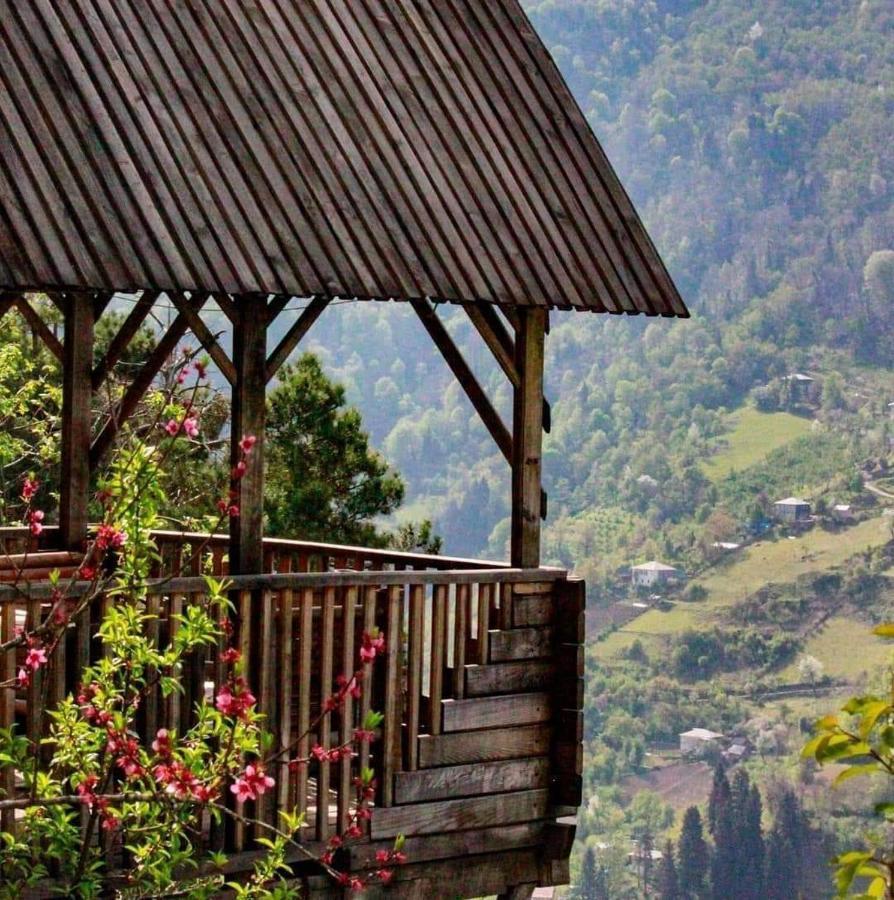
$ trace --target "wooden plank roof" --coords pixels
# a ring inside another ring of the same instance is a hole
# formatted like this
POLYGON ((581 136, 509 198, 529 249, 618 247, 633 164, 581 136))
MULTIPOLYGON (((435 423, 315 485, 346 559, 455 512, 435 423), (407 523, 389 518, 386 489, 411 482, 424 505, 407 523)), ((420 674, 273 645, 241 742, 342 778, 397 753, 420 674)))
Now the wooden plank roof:
POLYGON ((686 308, 608 161, 516 0, 14 0, 0 0, 0 289, 192 290, 308 296, 450 300, 685 316, 686 308))

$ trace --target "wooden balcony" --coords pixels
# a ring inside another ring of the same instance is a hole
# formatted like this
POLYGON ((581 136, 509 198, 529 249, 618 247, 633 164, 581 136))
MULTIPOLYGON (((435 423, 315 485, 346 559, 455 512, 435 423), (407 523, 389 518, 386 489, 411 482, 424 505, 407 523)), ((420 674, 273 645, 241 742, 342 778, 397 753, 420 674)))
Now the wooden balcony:
MULTIPOLYGON (((314 740, 331 746, 352 730, 370 707, 385 713, 380 738, 354 760, 316 763, 293 774, 281 764, 274 797, 266 794, 253 815, 272 823, 279 807, 301 805, 309 811, 303 841, 316 848, 346 821, 353 794, 352 779, 363 765, 374 767, 380 785, 367 835, 348 846, 341 864, 355 872, 375 867, 375 850, 390 847, 396 834, 405 834, 408 859, 388 892, 397 896, 464 897, 525 892, 534 886, 568 883, 567 861, 574 833, 573 816, 580 801, 584 584, 556 568, 520 569, 496 563, 283 540, 265 540, 265 574, 232 577, 233 594, 243 626, 239 637, 251 683, 278 746, 285 747, 310 728, 338 673, 352 670, 362 631, 378 625, 387 635, 388 651, 362 698, 330 717, 297 748, 305 756, 314 740)), ((226 536, 157 533, 163 564, 158 594, 150 597, 156 637, 162 647, 172 635, 171 615, 200 600, 206 588, 199 572, 225 573, 226 536)), ((163 726, 188 728, 198 699, 211 696, 223 676, 215 652, 191 660, 182 673, 183 695, 148 697, 141 722, 146 735, 163 726)), ((48 592, 44 551, 32 545, 24 529, 0 529, 0 549, 9 554, 30 551, 29 598, 0 606, 0 641, 9 636, 16 623, 39 614, 39 604, 48 592)), ((47 674, 51 699, 59 697, 76 683, 78 669, 100 650, 82 621, 47 674)), ((16 720, 34 734, 28 712, 37 706, 37 679, 25 693, 0 698, 0 728, 16 720)), ((341 890, 295 855, 296 871, 310 895, 340 895, 341 890)), ((252 856, 252 836, 244 827, 231 836, 235 870, 252 856)), ((5 772, 5 785, 11 788, 15 773, 5 772)), ((55 538, 48 528, 44 547, 55 538)))

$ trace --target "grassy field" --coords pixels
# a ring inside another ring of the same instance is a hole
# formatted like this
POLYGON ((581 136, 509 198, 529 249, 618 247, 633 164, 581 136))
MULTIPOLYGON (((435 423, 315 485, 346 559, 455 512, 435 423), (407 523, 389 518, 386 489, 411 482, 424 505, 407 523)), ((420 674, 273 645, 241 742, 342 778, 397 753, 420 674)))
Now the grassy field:
MULTIPOLYGON (((871 674, 891 663, 894 656, 894 647, 891 642, 872 635, 870 625, 843 617, 832 617, 826 623, 822 630, 810 639, 804 647, 804 653, 814 656, 822 663, 826 675, 853 683, 861 679, 864 675, 871 674)), ((783 680, 799 681, 797 661, 780 673, 783 680)))
POLYGON ((693 580, 708 590, 707 600, 695 603, 679 602, 668 611, 650 610, 601 642, 594 645, 594 653, 598 659, 608 661, 638 638, 645 644, 661 642, 661 637, 687 629, 710 624, 718 612, 750 595, 768 582, 785 583, 795 581, 800 575, 827 570, 840 565, 860 551, 885 544, 889 537, 889 519, 877 517, 835 534, 816 528, 797 538, 756 543, 745 549, 727 565, 715 568, 703 577, 693 580))
POLYGON ((713 456, 702 464, 704 472, 712 481, 718 481, 734 470, 741 470, 761 461, 770 452, 808 433, 811 426, 810 420, 784 412, 764 413, 750 407, 744 407, 730 415, 731 430, 723 437, 725 445, 713 456))

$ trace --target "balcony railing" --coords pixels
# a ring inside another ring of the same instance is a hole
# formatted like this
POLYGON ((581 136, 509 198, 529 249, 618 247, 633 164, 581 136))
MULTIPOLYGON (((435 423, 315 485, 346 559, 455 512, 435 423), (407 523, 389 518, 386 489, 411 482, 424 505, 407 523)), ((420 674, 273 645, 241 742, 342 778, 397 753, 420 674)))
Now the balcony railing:
MULTIPOLYGON (((276 774, 277 791, 261 798, 252 816, 274 824, 278 809, 298 805, 309 812, 303 839, 314 846, 345 826, 360 766, 376 770, 379 788, 367 835, 351 849, 350 864, 357 871, 374 864, 374 851, 405 833, 411 863, 399 877, 408 880, 423 861, 455 860, 473 852, 492 877, 476 883, 477 893, 496 893, 513 884, 564 883, 571 830, 560 822, 580 801, 583 583, 556 569, 517 570, 501 564, 295 541, 267 540, 267 573, 229 579, 241 626, 238 639, 260 708, 279 748, 289 747, 301 736, 296 755, 306 756, 315 741, 332 747, 357 726, 371 706, 385 714, 379 739, 353 759, 316 762, 291 773, 284 761, 276 774), (352 673, 362 633, 375 625, 387 635, 387 652, 360 698, 312 726, 339 673, 352 673)), ((177 614, 206 595, 203 573, 225 574, 226 537, 164 532, 155 535, 164 562, 149 598, 151 636, 162 648, 173 638, 177 614)), ((159 692, 146 697, 140 725, 145 737, 162 727, 189 728, 199 699, 212 696, 225 677, 215 649, 189 659, 180 675, 183 693, 163 698, 159 692)), ((101 607, 71 626, 71 633, 45 673, 51 705, 73 688, 80 669, 103 651, 94 637, 101 607)), ((17 589, 0 585, 0 642, 11 636, 16 623, 36 621, 50 589, 40 576, 17 589)), ((0 690, 0 728, 17 721, 33 737, 39 737, 38 700, 44 683, 37 677, 25 691, 0 690)), ((35 549, 22 529, 0 530, 0 548, 8 553, 35 549)), ((242 824, 229 837, 232 852, 249 851, 253 837, 242 824)), ((14 791, 15 774, 8 770, 0 775, 0 785, 14 791)), ((14 675, 15 660, 7 659, 0 680, 14 675)), ((7 810, 4 828, 14 824, 7 810)))

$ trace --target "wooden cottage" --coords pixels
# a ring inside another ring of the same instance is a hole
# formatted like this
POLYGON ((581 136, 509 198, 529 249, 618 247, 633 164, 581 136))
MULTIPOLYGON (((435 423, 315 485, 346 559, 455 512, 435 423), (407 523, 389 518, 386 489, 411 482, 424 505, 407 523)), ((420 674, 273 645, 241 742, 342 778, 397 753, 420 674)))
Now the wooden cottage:
MULTIPOLYGON (((541 486, 541 440, 550 415, 543 393, 544 343, 551 311, 685 317, 686 309, 621 185, 547 52, 515 0, 44 0, 0 0, 0 316, 18 311, 61 360, 64 371, 60 521, 41 536, 40 553, 77 552, 85 545, 90 479, 172 350, 191 332, 231 385, 233 439, 250 432, 260 437, 244 478, 234 485, 242 512, 229 535, 211 539, 216 567, 227 565, 241 603, 241 642, 259 679, 260 704, 283 747, 308 718, 365 624, 378 623, 393 636, 377 693, 386 717, 372 756, 381 784, 368 835, 346 854, 353 871, 372 866, 375 848, 404 832, 409 859, 389 891, 415 897, 526 896, 538 885, 564 884, 581 784, 583 583, 540 563, 540 524, 547 505, 541 486), (481 417, 512 471, 511 560, 500 564, 263 538, 262 521, 265 387, 329 303, 340 297, 409 303, 481 417), (90 402, 157 300, 174 306, 177 314, 109 420, 94 428, 90 402), (513 421, 504 423, 442 323, 438 304, 460 303, 514 390, 513 421), (115 293, 130 293, 133 307, 101 363, 94 367, 94 330, 115 293), (308 305, 277 345, 268 347, 267 331, 293 297, 308 305), (64 317, 61 340, 41 321, 29 294, 47 293, 64 317), (232 325, 232 353, 224 351, 201 316, 211 307, 223 311, 232 325)), ((316 798, 306 841, 318 846, 344 817, 354 764, 350 760, 278 777, 278 796, 258 814, 272 819, 289 798, 316 798)), ((159 534, 181 604, 201 594, 204 582, 177 568, 182 549, 205 539, 202 535, 159 534)), ((209 663, 197 660, 178 717, 186 724, 209 663)), ((311 893, 340 893, 311 867, 296 866, 311 893)), ((2 533, 6 553, 23 549, 30 539, 23 528, 2 533)), ((15 696, 0 697, 0 727, 16 716, 15 696)), ((71 687, 71 664, 50 680, 56 692, 71 687)), ((12 628, 12 616, 2 616, 0 639, 12 628)), ((250 849, 238 835, 233 851, 250 849)))

